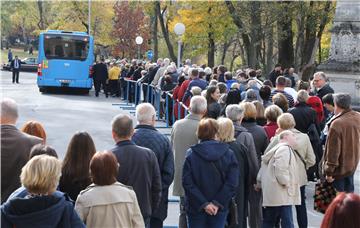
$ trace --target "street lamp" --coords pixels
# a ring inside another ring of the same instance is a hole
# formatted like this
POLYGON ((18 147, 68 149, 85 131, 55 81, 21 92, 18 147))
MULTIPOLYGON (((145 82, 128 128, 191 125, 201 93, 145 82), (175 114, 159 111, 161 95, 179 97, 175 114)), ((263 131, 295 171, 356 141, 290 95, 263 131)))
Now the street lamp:
POLYGON ((143 38, 141 36, 137 36, 135 40, 135 41, 138 46, 138 59, 140 59, 140 46, 143 42, 143 38))
POLYGON ((185 31, 185 25, 182 23, 177 23, 174 28, 174 30, 175 34, 179 36, 178 45, 178 53, 177 64, 178 68, 180 67, 181 59, 181 35, 183 35, 185 31))

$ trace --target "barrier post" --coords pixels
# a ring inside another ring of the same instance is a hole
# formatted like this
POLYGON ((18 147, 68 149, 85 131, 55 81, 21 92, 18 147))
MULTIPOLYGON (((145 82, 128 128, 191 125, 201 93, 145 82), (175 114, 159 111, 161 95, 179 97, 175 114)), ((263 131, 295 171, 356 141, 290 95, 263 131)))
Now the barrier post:
POLYGON ((165 100, 165 109, 166 107, 165 113, 166 127, 169 127, 169 110, 168 101, 169 101, 168 97, 168 93, 166 91, 165 93, 165 97, 166 95, 165 100))
POLYGON ((128 105, 129 103, 129 88, 130 84, 128 80, 126 80, 126 86, 127 84, 126 91, 126 99, 128 105))
POLYGON ((181 118, 181 102, 178 100, 177 104, 178 108, 178 120, 182 119, 181 118))
POLYGON ((135 107, 138 103, 138 99, 137 101, 138 97, 138 85, 136 81, 134 82, 135 90, 135 97, 134 95, 135 99, 134 101, 135 107))

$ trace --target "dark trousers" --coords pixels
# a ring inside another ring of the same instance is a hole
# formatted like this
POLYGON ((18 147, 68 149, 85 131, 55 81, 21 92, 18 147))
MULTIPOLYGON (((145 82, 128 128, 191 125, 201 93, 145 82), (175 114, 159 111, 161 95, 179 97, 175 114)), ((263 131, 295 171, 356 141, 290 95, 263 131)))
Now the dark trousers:
POLYGON ((103 80, 94 80, 95 94, 97 96, 99 96, 99 93, 101 89, 101 85, 104 89, 104 91, 107 98, 108 96, 108 90, 107 92, 108 88, 107 88, 108 86, 106 84, 106 79, 101 79, 103 80))
POLYGON ((205 211, 200 212, 196 214, 187 214, 188 222, 188 227, 191 228, 220 228, 225 227, 228 211, 226 210, 227 211, 220 210, 215 216, 207 214, 205 211))
POLYGON ((337 191, 350 193, 354 192, 354 182, 353 178, 354 174, 351 175, 334 181, 333 184, 334 187, 337 191))
POLYGON ((185 205, 185 197, 180 197, 180 201, 179 206, 180 206, 179 223, 179 228, 187 228, 186 214, 185 205))
POLYGON ((14 82, 19 83, 19 70, 17 69, 13 69, 12 74, 12 82, 14 83, 16 83, 14 82))
POLYGON ((307 228, 308 224, 307 212, 306 205, 305 188, 305 186, 303 186, 300 188, 301 198, 301 205, 296 205, 295 208, 296 206, 297 221, 299 228, 307 228))
POLYGON ((118 81, 119 80, 109 80, 110 94, 113 95, 119 96, 118 81))
POLYGON ((294 227, 292 215, 292 206, 278 206, 274 207, 264 207, 263 212, 263 221, 262 228, 271 228, 275 227, 278 217, 282 218, 281 219, 281 227, 284 228, 292 228, 294 227))
POLYGON ((161 219, 153 217, 151 217, 150 222, 150 228, 162 228, 163 226, 163 221, 161 219))

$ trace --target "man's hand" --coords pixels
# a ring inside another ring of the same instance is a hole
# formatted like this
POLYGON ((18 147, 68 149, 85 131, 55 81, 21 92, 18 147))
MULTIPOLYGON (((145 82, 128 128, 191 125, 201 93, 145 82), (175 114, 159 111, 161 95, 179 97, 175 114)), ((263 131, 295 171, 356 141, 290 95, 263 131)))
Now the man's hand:
POLYGON ((326 180, 328 183, 332 183, 335 179, 331 176, 326 176, 326 180))
POLYGON ((209 203, 204 209, 207 214, 212 215, 216 215, 218 211, 218 207, 212 203, 209 203))
POLYGON ((256 192, 257 190, 257 192, 261 190, 261 185, 258 183, 253 185, 255 190, 256 192))

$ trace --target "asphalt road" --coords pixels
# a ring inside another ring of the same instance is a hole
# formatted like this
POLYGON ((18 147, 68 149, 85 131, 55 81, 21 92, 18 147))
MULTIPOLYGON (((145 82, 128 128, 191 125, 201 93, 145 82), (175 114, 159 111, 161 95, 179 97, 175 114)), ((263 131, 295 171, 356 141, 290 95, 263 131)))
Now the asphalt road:
MULTIPOLYGON (((81 95, 62 93, 53 93, 43 94, 39 92, 36 83, 36 73, 20 72, 20 84, 12 84, 11 72, 1 71, 1 97, 10 97, 17 101, 19 105, 19 119, 17 125, 20 128, 27 120, 36 120, 42 123, 45 128, 47 135, 47 144, 53 146, 56 150, 60 158, 63 159, 66 152, 67 146, 73 134, 78 131, 87 131, 92 137, 98 151, 109 149, 114 145, 111 135, 111 121, 114 116, 120 113, 126 113, 133 114, 133 110, 124 110, 119 107, 125 103, 117 98, 105 98, 104 94, 100 94, 98 98, 94 96, 94 92, 92 89, 89 95, 81 95)), ((313 210, 313 203, 314 183, 310 183, 306 189, 309 225, 309 227, 320 227, 321 221, 323 216, 313 210)), ((168 217, 165 222, 165 225, 172 226, 177 226, 177 218, 179 211, 177 202, 169 202, 168 217)), ((355 190, 359 195, 360 191, 360 168, 358 168, 355 177, 355 190)), ((170 132, 170 129, 159 128, 159 130, 167 134, 170 132)), ((170 190, 170 199, 177 199, 171 196, 172 190, 170 190)), ((157 126, 162 126, 165 124, 159 122, 157 126)), ((296 217, 294 214, 294 222, 296 225, 296 217)))

